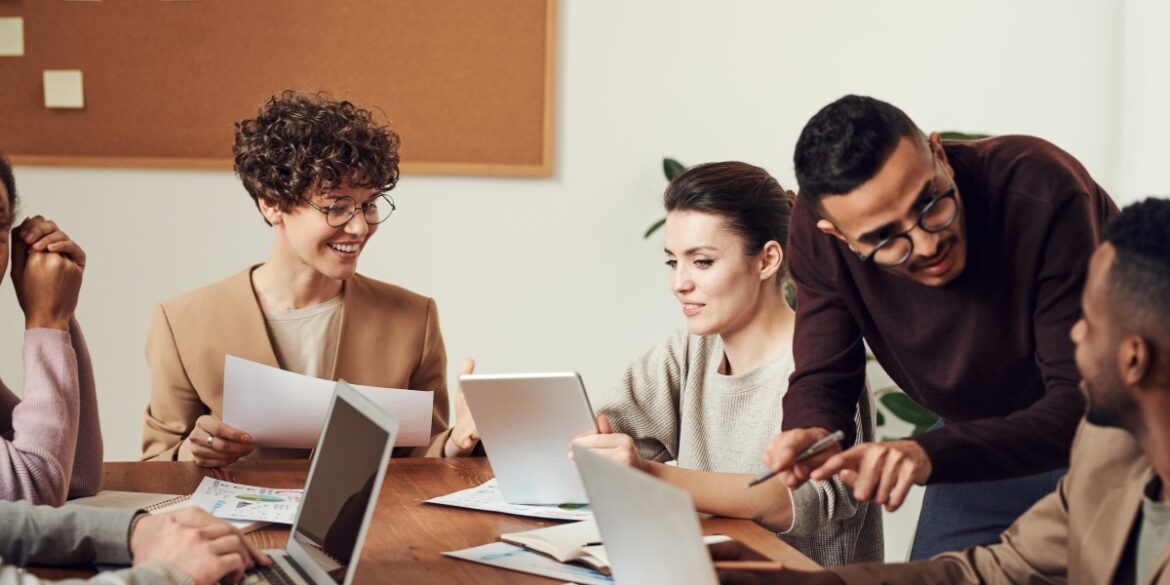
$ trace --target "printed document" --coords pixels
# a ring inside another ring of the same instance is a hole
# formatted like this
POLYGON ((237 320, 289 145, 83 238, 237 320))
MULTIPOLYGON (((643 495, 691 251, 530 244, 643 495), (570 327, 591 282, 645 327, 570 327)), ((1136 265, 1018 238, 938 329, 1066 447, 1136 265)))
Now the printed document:
MULTIPOLYGON (((316 445, 336 382, 287 371, 229 355, 225 359, 223 402, 223 419, 225 423, 250 433, 258 447, 311 448, 316 445)), ((353 384, 355 389, 395 417, 400 425, 396 445, 411 447, 429 445, 434 392, 373 387, 353 384)))
POLYGON ((593 519, 593 514, 589 506, 577 504, 547 505, 531 505, 511 504, 505 501, 499 489, 498 482, 494 478, 478 486, 426 500, 427 503, 481 510, 500 513, 557 520, 574 521, 593 519))
POLYGON ((290 525, 294 523, 304 491, 303 489, 284 489, 266 488, 236 483, 205 477, 190 498, 190 503, 210 512, 214 516, 226 519, 277 523, 290 525))
POLYGON ((508 543, 496 542, 476 547, 443 553, 447 556, 521 572, 561 579, 584 585, 612 585, 614 582, 612 578, 590 568, 568 564, 563 564, 542 555, 508 543))

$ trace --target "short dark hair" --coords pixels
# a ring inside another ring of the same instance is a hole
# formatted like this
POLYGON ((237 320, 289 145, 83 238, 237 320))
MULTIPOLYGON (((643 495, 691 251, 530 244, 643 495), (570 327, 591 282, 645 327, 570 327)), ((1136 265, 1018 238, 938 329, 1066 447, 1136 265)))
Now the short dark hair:
POLYGON ((322 93, 311 94, 287 90, 265 102, 255 117, 242 120, 235 124, 234 167, 249 194, 258 205, 261 198, 285 211, 304 202, 310 188, 328 190, 346 182, 349 186, 387 191, 395 186, 399 177, 399 135, 375 121, 370 111, 343 100, 335 100, 322 93))
MULTIPOLYGON (((768 241, 775 241, 783 247, 787 244, 790 217, 795 195, 781 186, 766 170, 748 163, 731 161, 701 164, 690 168, 677 176, 668 186, 664 194, 665 211, 695 211, 719 216, 725 220, 729 229, 744 240, 746 255, 757 255, 768 241)), ((779 274, 782 279, 786 273, 787 253, 779 274)))
POLYGON ((847 95, 827 105, 812 117, 801 132, 794 152, 794 165, 800 193, 815 209, 821 209, 820 203, 822 196, 846 194, 875 176, 902 138, 922 139, 923 134, 902 110, 886 102, 866 96, 847 95))
POLYGON ((1127 325, 1163 344, 1170 343, 1170 200, 1152 197, 1126 207, 1106 224, 1102 231, 1103 239, 1114 247, 1116 254, 1108 279, 1110 304, 1120 319, 1127 325))
POLYGON ((0 153, 0 183, 2 183, 8 194, 10 214, 15 215, 16 211, 17 195, 14 174, 10 163, 3 153, 0 153))

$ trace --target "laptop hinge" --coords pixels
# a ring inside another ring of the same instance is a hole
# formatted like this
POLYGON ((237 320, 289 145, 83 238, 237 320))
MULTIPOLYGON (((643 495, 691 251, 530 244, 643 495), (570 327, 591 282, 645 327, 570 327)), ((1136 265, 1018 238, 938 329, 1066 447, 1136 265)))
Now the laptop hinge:
POLYGON ((311 585, 315 583, 308 573, 300 567, 298 562, 290 555, 285 555, 284 558, 287 562, 300 576, 304 582, 311 585))

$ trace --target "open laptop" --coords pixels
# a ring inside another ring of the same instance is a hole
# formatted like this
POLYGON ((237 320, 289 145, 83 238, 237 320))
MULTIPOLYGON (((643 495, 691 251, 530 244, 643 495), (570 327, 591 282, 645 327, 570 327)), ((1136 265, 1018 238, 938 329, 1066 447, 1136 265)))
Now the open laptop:
POLYGON ((576 436, 598 432, 581 376, 573 372, 561 373, 505 374, 472 374, 460 376, 460 386, 475 422, 503 498, 512 504, 544 504, 587 503, 587 496, 578 474, 568 457, 570 441, 576 436))
POLYGON ((368 530, 398 431, 398 423, 394 417, 360 394, 344 381, 338 381, 312 460, 301 504, 285 549, 264 551, 275 561, 270 567, 258 567, 247 574, 244 584, 260 583, 308 585, 348 584, 352 582, 362 545, 368 530))
POLYGON ((689 493, 640 471, 613 462, 584 448, 573 446, 572 451, 587 491, 615 584, 668 585, 684 584, 717 585, 716 565, 711 556, 721 550, 735 562, 719 563, 719 567, 779 570, 780 564, 741 544, 724 537, 704 538, 699 518, 689 493))

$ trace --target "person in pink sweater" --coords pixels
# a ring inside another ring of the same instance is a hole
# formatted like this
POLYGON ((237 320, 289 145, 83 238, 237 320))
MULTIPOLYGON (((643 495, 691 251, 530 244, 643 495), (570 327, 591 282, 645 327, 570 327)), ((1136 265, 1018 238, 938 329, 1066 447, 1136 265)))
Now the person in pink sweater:
POLYGON ((0 282, 7 272, 9 255, 12 259, 12 279, 18 301, 25 316, 25 333, 23 357, 23 398, 16 396, 0 379, 0 500, 26 500, 34 504, 62 505, 67 499, 95 494, 100 486, 103 450, 92 366, 80 327, 74 318, 85 262, 85 252, 52 222, 40 216, 29 217, 14 229, 17 197, 11 165, 0 155, 0 282))

